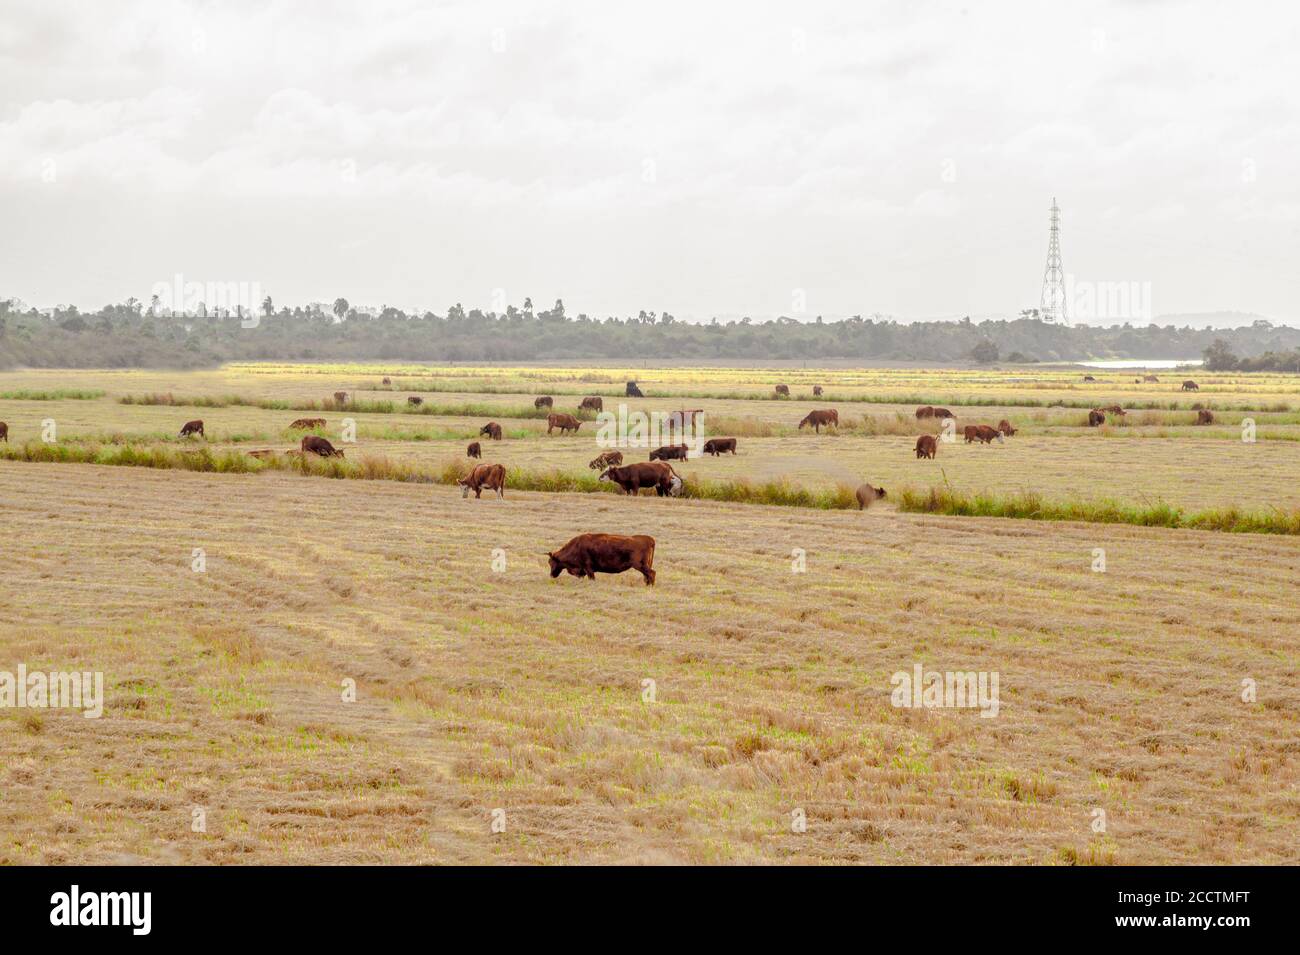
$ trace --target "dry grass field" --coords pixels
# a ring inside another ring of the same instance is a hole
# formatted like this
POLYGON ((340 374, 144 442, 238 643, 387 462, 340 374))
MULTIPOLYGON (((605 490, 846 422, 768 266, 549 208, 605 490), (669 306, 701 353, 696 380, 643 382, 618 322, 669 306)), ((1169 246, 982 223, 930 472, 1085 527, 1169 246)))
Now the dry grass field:
MULTIPOLYGON (((508 490, 504 501, 463 499, 453 487, 388 482, 1 461, 0 669, 102 670, 107 692, 103 719, 59 709, 0 709, 0 862, 431 863, 1300 863, 1300 537, 905 514, 884 503, 863 512, 508 490), (550 579, 545 553, 586 530, 656 536, 656 587, 634 575, 550 579), (998 674, 1000 712, 894 707, 891 676, 915 667, 998 674)), ((433 402, 531 406, 531 394, 571 388, 636 378, 646 390, 716 394, 691 401, 651 397, 645 407, 699 407, 745 434, 738 457, 687 462, 684 472, 836 483, 1029 489, 1057 497, 1116 496, 1204 506, 1300 507, 1297 482, 1300 383, 1277 376, 1235 376, 1190 397, 1162 391, 1161 400, 1260 403, 1258 442, 1242 443, 1239 430, 1160 423, 1081 428, 1076 409, 991 404, 957 409, 966 421, 1011 417, 1025 430, 1002 446, 944 445, 936 462, 915 461, 910 404, 841 403, 841 416, 879 422, 820 436, 783 431, 817 403, 735 397, 782 380, 868 396, 921 393, 997 401, 1077 394, 1077 372, 1045 373, 1015 387, 990 372, 408 368, 238 366, 211 372, 25 372, 0 374, 0 414, 15 442, 38 441, 42 420, 55 419, 60 442, 113 440, 172 446, 181 421, 202 416, 215 447, 290 447, 293 411, 241 405, 197 408, 120 403, 122 397, 158 392, 301 402, 376 385, 383 373, 448 384, 447 393, 408 390, 433 402), (57 388, 105 392, 89 399, 23 397, 57 388)), ((459 457, 479 417, 354 413, 358 451, 435 463, 459 457)), ((514 466, 585 469, 594 435, 547 439, 533 418, 500 418, 510 435, 486 456, 514 466)), ((1100 374, 1115 401, 1131 375, 1100 374)))

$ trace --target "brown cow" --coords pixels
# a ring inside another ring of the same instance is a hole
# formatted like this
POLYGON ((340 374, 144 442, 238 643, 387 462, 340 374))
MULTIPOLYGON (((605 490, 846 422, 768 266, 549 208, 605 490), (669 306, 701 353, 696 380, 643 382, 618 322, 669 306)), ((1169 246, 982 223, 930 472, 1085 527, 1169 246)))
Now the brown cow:
POLYGON ((1103 406, 1100 410, 1118 416, 1126 416, 1126 413, 1120 405, 1103 406))
POLYGON ((501 440, 502 436, 502 429, 500 425, 494 422, 489 422, 480 429, 479 434, 481 436, 485 435, 489 436, 491 440, 501 440))
POLYGON ((813 410, 799 424, 800 429, 811 424, 819 434, 821 426, 838 426, 838 413, 835 409, 827 410, 813 410))
POLYGON ((1096 378, 1090 375, 1086 375, 1082 377, 1084 382, 1095 382, 1096 378))
POLYGON ((324 428, 326 425, 326 419, 322 418, 301 418, 294 421, 288 428, 295 429, 309 430, 315 428, 324 428))
POLYGON ((1012 426, 1008 420, 1004 419, 999 422, 997 427, 998 431, 1007 436, 1013 436, 1017 433, 1017 429, 1012 426))
POLYGON ((482 456, 480 443, 476 441, 469 444, 467 448, 467 456, 470 458, 481 459, 482 456))
POLYGON ((736 438, 715 438, 706 440, 703 450, 703 453, 717 456, 728 451, 734 455, 736 454, 737 442, 736 438))
POLYGON ((392 384, 390 377, 384 377, 382 380, 382 385, 389 386, 392 384))
POLYGON ((594 460, 588 464, 591 469, 599 471, 611 466, 621 465, 623 461, 623 455, 621 451, 614 450, 604 452, 597 456, 594 460))
POLYGON ((874 487, 869 484, 863 484, 856 490, 855 494, 860 510, 868 508, 876 500, 886 497, 886 492, 884 488, 878 488, 874 487))
POLYGON ((630 464, 623 467, 610 467, 600 474, 599 480, 616 483, 629 495, 637 495, 640 489, 654 487, 658 496, 675 496, 680 490, 682 484, 681 479, 666 461, 651 461, 630 464))
POLYGON ((775 385, 774 393, 779 396, 789 397, 790 394, 788 385, 782 384, 775 385))
POLYGON ((1089 412, 1088 419, 1088 425, 1091 427, 1099 426, 1105 423, 1105 413, 1100 410, 1094 409, 1089 412))
POLYGON ((930 435, 921 435, 917 440, 915 448, 916 459, 920 459, 925 458, 934 459, 937 452, 937 442, 934 436, 930 435))
POLYGON ((569 431, 577 432, 581 424, 574 416, 562 413, 552 413, 547 416, 547 435, 551 434, 554 428, 559 428, 562 435, 569 431))
POLYGON ((641 573, 647 586, 654 585, 656 574, 652 567, 656 540, 648 535, 630 536, 588 533, 576 536, 557 551, 548 553, 551 578, 558 578, 564 570, 576 577, 587 577, 594 581, 596 573, 618 574, 633 568, 641 573))
POLYGON ((685 444, 672 445, 662 446, 650 452, 649 461, 687 460, 689 447, 685 444))
POLYGON ((414 406, 418 406, 423 404, 424 399, 419 396, 408 396, 407 400, 409 405, 414 406))
POLYGON ((584 398, 580 405, 580 409, 586 409, 593 410, 598 412, 603 411, 603 403, 601 398, 596 396, 584 398))
POLYGON ((457 482, 462 488, 462 499, 467 498, 469 491, 473 490, 477 500, 481 495, 481 490, 485 487, 490 490, 495 490, 500 498, 504 498, 505 468, 500 464, 481 464, 475 466, 469 475, 457 482))
POLYGON ((946 419, 955 418, 955 416, 949 409, 938 407, 933 407, 933 417, 946 419))
POLYGON ((1004 440, 1002 434, 995 429, 986 425, 968 425, 963 430, 966 444, 976 441, 988 444, 995 438, 1000 442, 1004 440))
POLYGON ((550 396, 541 396, 536 398, 534 404, 536 409, 540 409, 544 407, 549 408, 553 408, 553 398, 550 396))
POLYGON ((201 419, 196 419, 185 423, 180 432, 180 437, 186 437, 195 434, 205 437, 204 424, 201 419))
POLYGON ((813 396, 818 397, 822 396, 823 392, 823 388, 819 385, 815 385, 813 388, 813 396))
POLYGON ((333 399, 336 404, 345 404, 348 399, 348 393, 342 391, 334 392, 333 399))
POLYGON ((625 397, 636 397, 640 398, 644 397, 637 384, 635 381, 627 381, 625 397))
POLYGON ((8 435, 8 425, 4 422, 0 422, 0 439, 3 439, 7 444, 9 440, 8 435))
POLYGON ((311 435, 302 437, 301 444, 301 450, 305 453, 314 453, 322 457, 336 456, 340 458, 346 457, 341 449, 335 449, 328 440, 322 437, 311 435))
POLYGON ((1191 380, 1187 380, 1182 384, 1181 389, 1183 391, 1195 391, 1199 390, 1199 387, 1195 381, 1191 380))
POLYGON ((918 419, 933 418, 935 414, 935 409, 931 406, 924 406, 917 408, 914 416, 918 419))
POLYGON ((1197 413, 1196 425, 1208 425, 1214 423, 1214 415, 1209 409, 1200 409, 1197 413))

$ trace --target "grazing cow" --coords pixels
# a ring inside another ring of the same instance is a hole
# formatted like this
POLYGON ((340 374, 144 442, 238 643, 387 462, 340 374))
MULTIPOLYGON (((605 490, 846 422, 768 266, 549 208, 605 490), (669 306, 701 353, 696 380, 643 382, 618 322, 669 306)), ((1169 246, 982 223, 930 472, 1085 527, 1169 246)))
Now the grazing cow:
POLYGON ((345 404, 348 399, 348 393, 342 391, 334 392, 333 399, 336 404, 345 404))
POLYGON ((623 454, 619 451, 615 450, 602 453, 589 463, 589 467, 594 470, 601 471, 608 467, 620 465, 623 463, 623 454))
POLYGON ((1012 426, 1008 420, 1004 419, 998 423, 997 430, 1006 436, 1013 436, 1017 433, 1017 429, 1012 426))
POLYGON ((390 386, 392 383, 390 377, 384 377, 382 380, 382 385, 386 386, 390 386))
POLYGON ((937 418, 946 419, 956 418, 955 416, 949 409, 938 407, 933 407, 933 417, 937 418))
POLYGON ((680 490, 681 480, 669 463, 662 461, 651 461, 630 464, 622 467, 610 467, 601 473, 599 480, 616 483, 629 495, 637 495, 641 488, 655 488, 658 496, 674 495, 680 490))
POLYGON ((577 535, 557 551, 548 553, 551 578, 557 578, 565 571, 578 578, 587 577, 594 581, 596 573, 617 574, 632 569, 642 573, 646 586, 654 585, 656 576, 652 566, 656 539, 647 535, 624 536, 599 533, 577 535))
POLYGON ((1208 425, 1214 423, 1214 417, 1212 412, 1207 409, 1200 409, 1197 413, 1196 425, 1208 425))
POLYGON ((551 434, 553 429, 558 427, 561 431, 562 435, 571 430, 576 433, 579 429, 581 423, 572 415, 560 413, 553 413, 547 415, 547 435, 551 434))
POLYGON ((1104 406, 1099 410, 1118 416, 1126 416, 1126 411, 1119 405, 1104 406))
POLYGON ((818 397, 822 396, 823 392, 823 388, 819 385, 815 385, 813 388, 813 396, 818 397))
POLYGON ((931 406, 924 406, 917 408, 914 416, 918 419, 933 418, 935 415, 935 409, 931 406))
POLYGON ((1182 384, 1181 389, 1183 391, 1195 391, 1199 390, 1199 387, 1195 381, 1191 380, 1187 380, 1182 384))
POLYGON ((288 427, 291 429, 309 430, 315 428, 322 428, 326 426, 326 419, 322 418, 301 418, 296 420, 288 427))
POLYGON ((934 436, 930 435, 921 435, 917 440, 915 447, 916 458, 921 459, 925 458, 934 459, 937 452, 937 442, 934 436))
POLYGON ((345 458, 344 451, 334 448, 328 440, 322 437, 311 435, 302 437, 300 450, 304 453, 314 453, 322 457, 336 456, 340 458, 345 458))
POLYGON ((469 475, 457 482, 462 488, 462 499, 467 498, 470 490, 474 491, 476 499, 480 498, 482 489, 496 490, 499 498, 504 498, 505 468, 500 464, 481 464, 475 466, 469 475))
POLYGON ((1094 409, 1089 412, 1088 419, 1088 425, 1091 427, 1099 426, 1105 423, 1105 413, 1099 409, 1094 409))
POLYGON ((1095 382, 1096 378, 1090 375, 1086 375, 1082 377, 1084 382, 1095 382))
POLYGON ((540 409, 544 407, 549 408, 553 408, 553 398, 550 396, 541 396, 536 398, 534 403, 535 409, 540 409))
POLYGON ((838 426, 838 412, 834 409, 812 411, 799 423, 800 430, 805 426, 812 425, 819 434, 821 426, 838 426))
POLYGON ((788 385, 782 384, 776 385, 774 390, 776 395, 780 396, 789 397, 790 394, 788 385))
POLYGON ((480 443, 476 441, 469 444, 467 448, 467 457, 477 459, 481 459, 482 456, 480 443))
POLYGON ((684 444, 663 446, 650 452, 649 459, 651 461, 686 460, 688 456, 688 446, 684 444))
POLYGON ((736 438, 714 438, 706 441, 703 450, 704 454, 710 454, 717 456, 728 451, 734 455, 736 454, 737 442, 736 438))
POLYGON ((498 423, 490 422, 480 429, 479 436, 487 435, 491 440, 502 440, 502 428, 498 423))
POLYGON ((1146 375, 1142 378, 1144 382, 1153 383, 1157 383, 1159 380, 1156 375, 1146 375))
POLYGON ((180 437, 186 437, 195 434, 205 437, 204 424, 201 419, 196 419, 185 423, 180 432, 180 437))
POLYGON ((423 398, 419 396, 408 396, 407 400, 409 405, 414 406, 418 406, 423 404, 423 398))
POLYGON ((640 398, 645 397, 634 380, 626 383, 626 397, 635 397, 640 398))
POLYGON ((598 412, 603 411, 603 403, 601 398, 597 396, 593 396, 584 398, 580 405, 580 409, 586 409, 593 410, 598 412))
POLYGON ((1004 440, 1002 434, 992 427, 985 425, 968 425, 963 430, 966 444, 978 441, 989 445, 995 437, 1000 443, 1004 440))
POLYGON ((4 422, 0 422, 0 439, 3 439, 7 444, 9 440, 8 435, 8 425, 4 422))
POLYGON ((863 484, 857 488, 855 494, 860 510, 869 508, 874 501, 886 497, 886 492, 884 488, 876 488, 869 484, 863 484))

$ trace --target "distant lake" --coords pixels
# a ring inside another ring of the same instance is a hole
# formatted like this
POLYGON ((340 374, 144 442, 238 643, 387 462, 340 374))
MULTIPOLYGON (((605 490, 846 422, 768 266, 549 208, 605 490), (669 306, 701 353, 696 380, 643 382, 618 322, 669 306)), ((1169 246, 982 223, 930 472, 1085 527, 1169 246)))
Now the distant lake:
POLYGON ((1125 360, 1081 361, 1074 363, 1076 364, 1097 369, 1170 369, 1182 366, 1199 366, 1203 364, 1203 360, 1197 359, 1171 360, 1159 359, 1143 360, 1127 359, 1125 360))

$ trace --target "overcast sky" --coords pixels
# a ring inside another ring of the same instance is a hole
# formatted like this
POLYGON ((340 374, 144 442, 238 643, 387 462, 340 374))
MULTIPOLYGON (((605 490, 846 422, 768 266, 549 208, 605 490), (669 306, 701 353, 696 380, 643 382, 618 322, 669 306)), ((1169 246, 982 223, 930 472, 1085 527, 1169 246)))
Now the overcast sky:
POLYGON ((555 301, 596 316, 652 309, 691 319, 891 313, 902 318, 1002 314, 1039 303, 1052 195, 1062 204, 1064 266, 1075 282, 1147 282, 1155 315, 1235 309, 1300 320, 1300 4, 1104 3, 619 3, 239 2, 2 0, 0 41, 0 295, 95 308, 172 280, 257 282, 281 304, 334 299, 436 309, 555 301))

